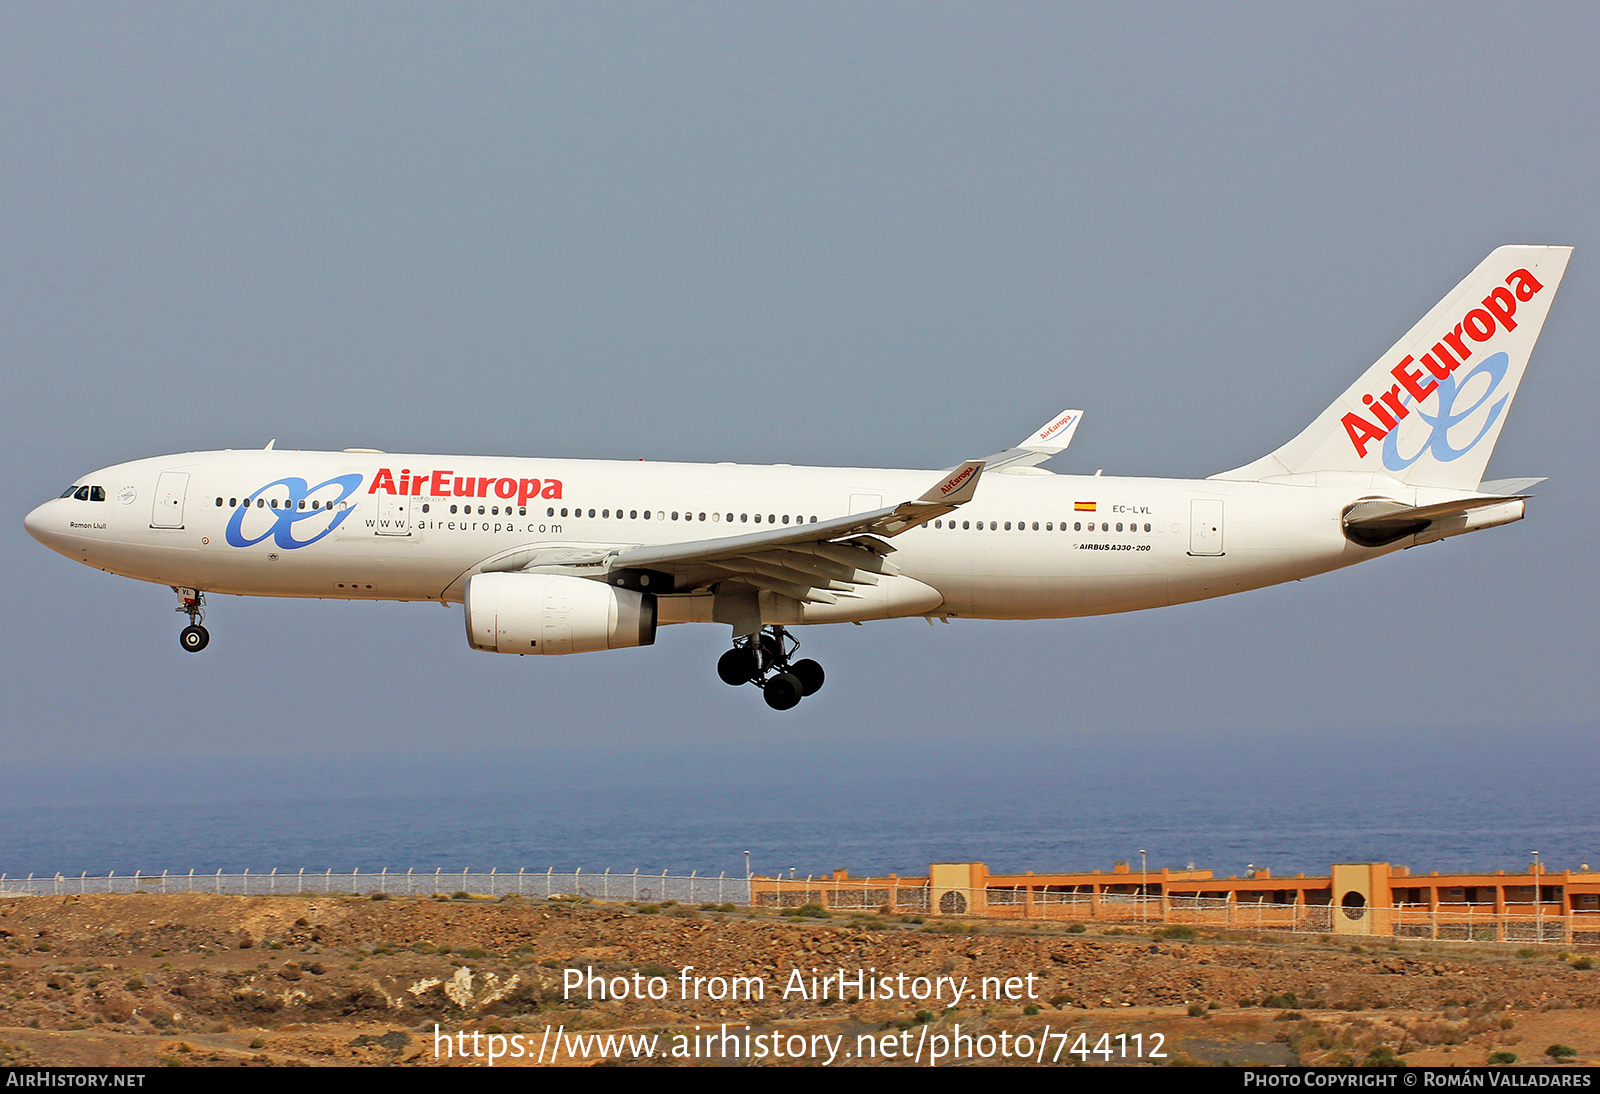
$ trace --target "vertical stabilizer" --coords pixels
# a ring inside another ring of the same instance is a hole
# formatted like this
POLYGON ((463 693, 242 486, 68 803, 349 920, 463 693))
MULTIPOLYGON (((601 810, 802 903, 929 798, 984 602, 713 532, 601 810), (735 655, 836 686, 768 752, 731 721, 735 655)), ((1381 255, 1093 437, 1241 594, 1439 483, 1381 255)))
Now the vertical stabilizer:
POLYGON ((1474 490, 1479 484, 1572 251, 1570 247, 1508 246, 1498 248, 1298 436, 1266 457, 1215 478, 1253 480, 1321 471, 1379 472, 1412 485, 1474 490))

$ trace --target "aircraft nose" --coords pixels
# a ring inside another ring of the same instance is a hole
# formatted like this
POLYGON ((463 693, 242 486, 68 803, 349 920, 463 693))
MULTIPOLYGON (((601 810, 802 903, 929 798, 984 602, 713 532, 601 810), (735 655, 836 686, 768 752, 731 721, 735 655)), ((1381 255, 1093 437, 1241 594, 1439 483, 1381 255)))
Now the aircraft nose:
POLYGON ((24 522, 27 532, 38 541, 48 546, 49 542, 47 538, 50 527, 50 522, 47 512, 50 503, 45 503, 33 509, 25 518, 24 522))

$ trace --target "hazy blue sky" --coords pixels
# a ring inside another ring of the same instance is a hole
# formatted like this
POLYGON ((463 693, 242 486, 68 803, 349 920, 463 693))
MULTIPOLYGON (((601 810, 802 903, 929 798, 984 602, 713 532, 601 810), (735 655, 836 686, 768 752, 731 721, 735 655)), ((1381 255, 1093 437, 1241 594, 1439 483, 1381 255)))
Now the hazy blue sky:
POLYGON ((1470 728, 1491 751, 1535 746, 1549 726, 1592 726, 1600 687, 1595 655, 1597 214, 1600 10, 1592 5, 169 5, 8 4, 0 13, 0 359, 4 369, 0 543, 13 578, 3 628, 4 755, 15 760, 428 750, 671 747, 803 737, 851 764, 854 743, 967 746, 978 765, 990 740, 1186 737, 1251 749, 1376 730, 1407 740, 1470 728), (1255 459, 1299 430, 1497 244, 1577 246, 1489 476, 1550 475, 1526 521, 1283 588, 1132 616, 1042 623, 906 622, 812 629, 801 636, 831 673, 826 690, 782 717, 713 675, 726 627, 671 627, 652 648, 543 660, 470 652, 457 608, 213 598, 208 652, 183 654, 171 592, 75 566, 25 536, 22 515, 88 469, 150 454, 224 447, 318 448, 941 468, 1009 444, 1066 404, 1088 413, 1061 471, 1201 476, 1255 459))

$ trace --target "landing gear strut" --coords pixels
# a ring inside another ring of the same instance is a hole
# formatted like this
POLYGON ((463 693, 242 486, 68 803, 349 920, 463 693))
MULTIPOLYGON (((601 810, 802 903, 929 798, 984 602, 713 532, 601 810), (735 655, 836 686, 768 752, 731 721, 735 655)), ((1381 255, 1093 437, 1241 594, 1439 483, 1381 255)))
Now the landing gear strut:
POLYGON ((197 653, 206 648, 209 642, 209 631, 201 624, 204 614, 204 596, 203 592, 187 588, 175 588, 179 601, 176 611, 188 615, 189 625, 183 628, 180 634, 180 644, 186 652, 197 653))
POLYGON ((775 710, 787 710, 797 705, 802 698, 821 689, 826 676, 821 665, 813 659, 791 660, 800 643, 781 626, 765 626, 760 634, 736 637, 734 647, 722 655, 717 664, 718 676, 731 687, 752 683, 762 690, 767 704, 775 710))

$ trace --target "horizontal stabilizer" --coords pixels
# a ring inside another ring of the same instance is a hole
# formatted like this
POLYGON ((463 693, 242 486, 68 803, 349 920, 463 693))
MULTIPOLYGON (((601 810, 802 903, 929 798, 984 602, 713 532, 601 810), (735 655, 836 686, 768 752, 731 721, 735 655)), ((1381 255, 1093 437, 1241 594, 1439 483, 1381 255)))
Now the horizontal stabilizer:
POLYGON ((1357 502, 1345 511, 1343 519, 1344 534, 1349 540, 1362 546, 1377 547, 1389 545, 1407 536, 1422 533, 1432 525, 1492 507, 1507 507, 1506 519, 1491 522, 1501 523, 1520 518, 1524 496, 1497 495, 1470 497, 1422 506, 1409 506, 1391 499, 1373 498, 1357 502))
POLYGON ((1481 483, 1478 487, 1478 492, 1485 494, 1508 495, 1520 495, 1539 483, 1546 481, 1548 477, 1526 477, 1489 481, 1481 483))

